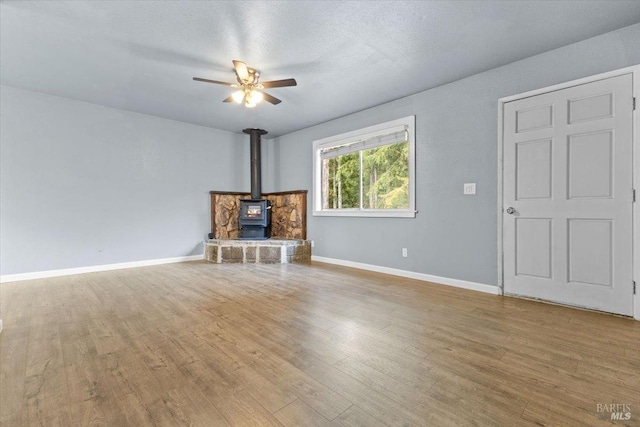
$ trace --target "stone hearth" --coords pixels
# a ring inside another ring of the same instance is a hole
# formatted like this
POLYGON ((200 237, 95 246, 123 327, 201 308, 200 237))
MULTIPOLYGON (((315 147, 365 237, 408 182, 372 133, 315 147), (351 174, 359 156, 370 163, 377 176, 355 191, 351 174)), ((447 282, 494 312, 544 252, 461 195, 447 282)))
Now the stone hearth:
POLYGON ((205 247, 205 260, 215 263, 306 263, 310 262, 311 256, 311 246, 310 241, 304 240, 279 240, 275 239, 263 240, 243 240, 221 239, 210 239, 204 241, 205 247))

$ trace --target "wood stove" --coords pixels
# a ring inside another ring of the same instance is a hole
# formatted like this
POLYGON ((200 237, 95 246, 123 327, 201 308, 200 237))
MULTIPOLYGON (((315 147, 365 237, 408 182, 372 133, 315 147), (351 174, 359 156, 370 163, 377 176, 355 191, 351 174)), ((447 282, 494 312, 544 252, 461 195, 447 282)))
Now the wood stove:
POLYGON ((269 201, 261 198, 261 153, 260 151, 261 135, 267 134, 267 131, 260 129, 244 129, 243 132, 250 135, 251 178, 251 199, 240 199, 239 230, 239 239, 251 239, 262 240, 269 239, 271 234, 271 206, 269 201))
POLYGON ((265 199, 245 199, 240 201, 240 205, 239 224, 241 232, 240 239, 266 239, 270 238, 271 224, 271 206, 269 201, 265 199))

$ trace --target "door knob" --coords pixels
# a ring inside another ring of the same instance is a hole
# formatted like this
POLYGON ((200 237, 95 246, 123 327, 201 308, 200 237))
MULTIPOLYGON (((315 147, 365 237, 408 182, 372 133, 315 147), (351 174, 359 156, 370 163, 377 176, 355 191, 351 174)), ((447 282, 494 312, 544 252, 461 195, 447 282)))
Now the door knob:
POLYGON ((510 207, 506 209, 506 212, 509 214, 513 214, 515 213, 515 209, 512 207, 510 207))

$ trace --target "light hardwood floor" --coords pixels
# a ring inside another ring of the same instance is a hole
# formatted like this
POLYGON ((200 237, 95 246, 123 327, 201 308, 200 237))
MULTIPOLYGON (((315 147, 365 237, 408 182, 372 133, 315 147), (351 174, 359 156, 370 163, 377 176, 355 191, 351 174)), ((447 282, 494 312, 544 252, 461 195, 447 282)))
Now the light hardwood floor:
POLYGON ((1 289, 4 330, 0 336, 0 425, 9 427, 38 425, 53 426, 94 425, 116 426, 233 425, 281 426, 474 425, 520 426, 537 425, 609 425, 610 413, 597 413, 597 404, 621 403, 631 405, 631 418, 616 425, 640 425, 640 321, 534 302, 496 296, 373 273, 324 265, 215 265, 202 262, 185 263, 5 284, 1 289))

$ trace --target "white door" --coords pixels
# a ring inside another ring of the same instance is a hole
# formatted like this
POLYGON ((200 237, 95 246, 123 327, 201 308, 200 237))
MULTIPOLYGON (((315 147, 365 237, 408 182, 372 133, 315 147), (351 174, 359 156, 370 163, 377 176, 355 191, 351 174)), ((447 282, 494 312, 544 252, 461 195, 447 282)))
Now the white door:
POLYGON ((632 75, 628 74, 509 102, 504 105, 503 236, 504 293, 530 297, 628 315, 633 313, 632 241, 632 75))

